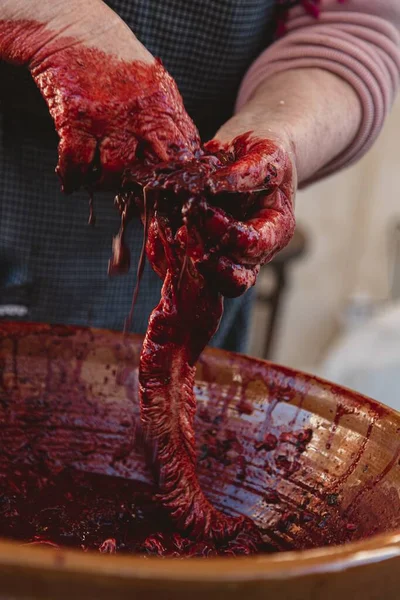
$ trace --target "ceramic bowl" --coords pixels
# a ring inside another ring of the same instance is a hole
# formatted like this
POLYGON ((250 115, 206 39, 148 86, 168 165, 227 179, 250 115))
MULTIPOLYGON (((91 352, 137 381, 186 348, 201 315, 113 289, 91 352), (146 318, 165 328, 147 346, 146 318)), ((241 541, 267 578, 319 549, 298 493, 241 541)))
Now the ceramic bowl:
MULTIPOLYGON (((221 510, 231 514, 247 514, 258 524, 266 540, 278 552, 243 558, 217 558, 184 560, 149 558, 24 546, 6 539, 0 540, 0 596, 1 600, 126 599, 218 599, 341 600, 396 599, 400 598, 400 414, 372 400, 312 376, 260 360, 209 349, 198 363, 196 386, 197 403, 196 432, 199 453, 198 472, 204 491, 221 510), (219 448, 228 448, 224 456, 206 455, 211 438, 220 441, 219 448), (228 437, 236 440, 233 448, 223 443, 228 437)), ((56 465, 151 482, 143 457, 137 393, 137 376, 141 337, 99 330, 31 324, 3 323, 0 327, 0 470, 14 462, 45 460, 56 465)))

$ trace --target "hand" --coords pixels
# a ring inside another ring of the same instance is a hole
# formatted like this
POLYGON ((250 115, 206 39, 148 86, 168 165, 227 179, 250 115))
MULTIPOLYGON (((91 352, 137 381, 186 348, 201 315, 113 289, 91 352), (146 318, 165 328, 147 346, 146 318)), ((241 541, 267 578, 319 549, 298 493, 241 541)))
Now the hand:
POLYGON ((69 9, 62 13, 53 13, 52 3, 36 4, 39 21, 22 12, 36 3, 26 1, 11 19, 0 20, 0 57, 27 66, 46 101, 60 139, 57 172, 61 179, 64 191, 70 192, 82 186, 99 187, 118 187, 123 170, 137 160, 152 162, 168 161, 177 156, 191 156, 200 145, 197 130, 185 111, 177 86, 161 64, 152 57, 117 15, 97 0, 89 0, 83 8, 80 1, 76 6, 81 18, 76 22, 73 9, 76 0, 55 4, 58 10, 69 9))
POLYGON ((194 159, 181 163, 158 164, 155 169, 137 168, 127 173, 124 182, 125 189, 129 192, 130 186, 139 184, 151 194, 152 189, 156 190, 157 206, 157 218, 153 217, 149 224, 147 252, 153 266, 163 278, 167 269, 161 229, 170 230, 168 248, 174 247, 176 253, 175 264, 170 266, 180 282, 182 266, 188 257, 199 272, 225 296, 232 297, 240 295, 255 283, 260 266, 271 260, 291 239, 295 228, 294 201, 296 186, 296 170, 290 144, 283 134, 279 137, 258 127, 257 135, 248 130, 249 123, 234 116, 218 133, 215 139, 207 143, 194 159), (176 214, 171 222, 170 196, 157 195, 160 189, 172 192, 176 201, 176 208, 181 214, 181 219, 176 214))
POLYGON ((215 284, 225 296, 238 296, 254 284, 261 265, 270 261, 290 240, 295 229, 294 202, 296 187, 296 170, 289 142, 283 135, 279 138, 270 131, 258 127, 254 133, 244 133, 250 123, 238 116, 232 119, 219 131, 215 139, 205 145, 206 152, 221 162, 208 178, 207 187, 211 193, 207 201, 194 204, 186 211, 189 229, 199 242, 194 245, 193 255, 202 256, 197 262, 198 270, 215 284))

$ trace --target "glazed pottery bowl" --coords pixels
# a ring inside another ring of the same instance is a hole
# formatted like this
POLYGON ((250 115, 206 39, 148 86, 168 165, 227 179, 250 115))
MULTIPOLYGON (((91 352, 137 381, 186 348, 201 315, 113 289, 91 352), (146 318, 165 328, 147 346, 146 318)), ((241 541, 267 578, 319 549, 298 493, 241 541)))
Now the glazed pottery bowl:
MULTIPOLYGON (((145 597, 151 599, 247 599, 275 598, 280 600, 395 599, 400 598, 400 414, 369 399, 314 377, 273 364, 216 350, 207 350, 198 363, 196 386, 197 406, 196 431, 199 454, 198 471, 203 489, 213 503, 229 514, 246 514, 257 523, 267 543, 278 552, 243 558, 173 559, 148 558, 26 546, 4 539, 0 541, 0 599, 121 599, 145 597), (208 450, 213 439, 213 453, 208 450)), ((0 327, 0 471, 12 464, 44 460, 55 465, 144 481, 152 481, 143 458, 143 443, 140 433, 137 379, 141 337, 112 332, 56 326, 3 323, 0 327)))

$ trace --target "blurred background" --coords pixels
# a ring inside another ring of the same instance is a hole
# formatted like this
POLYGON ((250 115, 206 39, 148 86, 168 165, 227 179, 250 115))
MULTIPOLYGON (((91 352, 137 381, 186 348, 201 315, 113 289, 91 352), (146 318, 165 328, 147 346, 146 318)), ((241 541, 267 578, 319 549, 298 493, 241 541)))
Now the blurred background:
POLYGON ((257 287, 258 302, 253 317, 250 354, 314 373, 346 385, 400 409, 400 153, 399 149, 400 105, 398 100, 378 141, 370 152, 356 166, 298 193, 296 204, 298 232, 290 247, 275 263, 264 268, 257 287))

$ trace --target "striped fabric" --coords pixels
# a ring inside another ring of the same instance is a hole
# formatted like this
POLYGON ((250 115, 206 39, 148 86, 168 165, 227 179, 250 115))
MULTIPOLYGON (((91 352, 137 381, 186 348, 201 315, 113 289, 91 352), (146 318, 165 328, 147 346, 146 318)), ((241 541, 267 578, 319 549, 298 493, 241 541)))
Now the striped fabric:
MULTIPOLYGON (((290 69, 309 68, 320 68, 337 75, 349 83, 358 95, 362 110, 362 120, 359 130, 351 144, 329 163, 325 165, 305 184, 327 176, 358 161, 372 146, 379 134, 398 92, 400 81, 400 0, 394 0, 315 0, 302 0, 301 5, 285 12, 285 34, 259 56, 245 75, 237 99, 236 109, 240 110, 261 83, 274 74, 290 69)), ((287 1, 279 7, 290 5, 287 1)))

